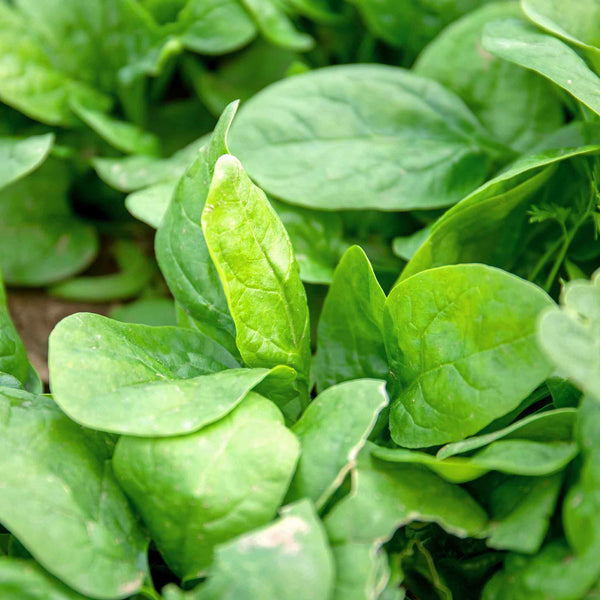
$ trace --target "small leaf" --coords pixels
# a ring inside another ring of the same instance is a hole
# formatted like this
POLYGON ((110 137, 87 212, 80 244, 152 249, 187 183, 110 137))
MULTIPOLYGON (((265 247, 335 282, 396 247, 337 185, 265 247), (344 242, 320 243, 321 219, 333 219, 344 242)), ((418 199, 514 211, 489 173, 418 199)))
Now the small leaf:
POLYGON ((368 259, 363 250, 356 246, 347 250, 337 267, 320 316, 317 338, 317 351, 313 361, 313 376, 319 391, 342 381, 361 378, 373 378, 386 379, 389 373, 383 337, 383 313, 385 301, 385 295, 378 282, 368 259))
POLYGON ((314 399, 292 429, 300 441, 301 447, 301 457, 288 494, 288 499, 309 498, 314 502, 317 509, 322 508, 332 494, 341 484, 347 473, 354 467, 357 455, 364 445, 376 422, 379 413, 388 403, 384 382, 379 380, 359 379, 330 387, 314 399))

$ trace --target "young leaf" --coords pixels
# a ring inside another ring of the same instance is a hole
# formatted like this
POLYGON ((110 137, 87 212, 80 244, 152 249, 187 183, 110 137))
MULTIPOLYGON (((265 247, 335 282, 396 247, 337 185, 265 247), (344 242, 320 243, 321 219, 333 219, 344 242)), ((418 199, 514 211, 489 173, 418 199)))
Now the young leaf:
POLYGON ((32 136, 25 139, 9 138, 0 138, 0 188, 7 186, 36 169, 47 158, 54 143, 54 134, 45 134, 38 136, 32 136))
POLYGON ((502 152, 459 98, 435 82, 398 68, 381 65, 348 65, 325 68, 289 78, 272 85, 256 95, 243 108, 231 131, 231 151, 239 157, 251 176, 268 193, 290 203, 323 210, 354 209, 402 210, 447 206, 456 202, 483 181, 494 156, 502 152))
POLYGON ((538 287, 501 270, 481 265, 458 265, 424 271, 398 284, 387 299, 384 315, 384 335, 394 384, 390 414, 391 436, 398 445, 413 448, 429 446, 460 440, 475 433, 495 419, 512 410, 550 374, 550 367, 537 348, 535 332, 535 322, 541 311, 552 305, 552 300, 538 287))
POLYGON ((287 365, 297 370, 303 380, 307 380, 310 362, 310 334, 308 309, 305 292, 299 276, 299 271, 287 233, 263 192, 251 182, 237 159, 230 155, 224 155, 218 160, 202 219, 202 224, 208 247, 221 279, 237 331, 236 344, 244 361, 248 366, 269 368, 281 364, 287 365))
POLYGON ((378 448, 373 450, 373 455, 382 460, 395 463, 424 465, 446 480, 455 483, 463 483, 480 477, 493 470, 508 474, 535 476, 548 475, 562 470, 578 453, 577 445, 569 442, 538 442, 527 440, 503 440, 492 443, 472 456, 441 459, 423 452, 417 452, 400 448, 378 448))
POLYGON ((4 388, 0 394, 4 417, 0 423, 0 465, 3 476, 0 485, 0 522, 9 529, 43 567, 81 594, 95 598, 125 598, 139 590, 147 574, 146 554, 148 541, 112 473, 108 451, 100 452, 99 447, 91 443, 90 434, 68 419, 48 400, 20 391, 4 388))
POLYGON ((487 534, 486 544, 492 548, 527 554, 534 554, 539 551, 547 532, 550 520, 554 512, 563 481, 563 473, 558 473, 549 477, 509 477, 491 492, 490 503, 491 518, 487 534))
POLYGON ((239 384, 247 391, 267 375, 267 371, 237 370, 219 377, 201 377, 239 367, 236 360, 219 344, 198 331, 172 327, 156 327, 121 323, 92 313, 80 313, 66 318, 58 324, 50 336, 49 347, 49 364, 51 387, 55 400, 70 417, 84 425, 101 430, 138 435, 168 435, 195 430, 225 414, 245 395, 239 384), (233 394, 226 398, 220 397, 224 389, 233 394))
POLYGON ((281 516, 274 523, 236 538, 217 547, 215 554, 215 564, 211 567, 208 582, 198 590, 197 600, 254 600, 259 598, 263 600, 306 600, 330 600, 334 581, 334 569, 333 558, 324 529, 310 502, 303 500, 280 510, 281 516))
POLYGON ((227 307, 227 303, 217 271, 210 257, 201 224, 202 213, 208 194, 216 163, 219 156, 227 151, 227 133, 237 109, 237 103, 233 103, 226 108, 217 125, 209 143, 179 181, 170 205, 157 232, 155 243, 156 256, 162 272, 176 300, 191 316, 202 330, 235 353, 235 325, 227 307))
POLYGON ((193 579, 202 575, 212 562, 214 547, 243 533, 266 524, 274 517, 288 486, 298 458, 299 445, 292 433, 284 427, 281 413, 272 403, 251 392, 242 404, 219 422, 190 435, 158 439, 122 437, 117 444, 113 460, 116 474, 120 484, 134 503, 148 527, 157 546, 171 569, 183 579, 193 579))
POLYGON ((471 262, 482 262, 504 268, 510 260, 514 260, 515 248, 522 241, 522 227, 528 218, 526 212, 537 192, 549 180, 553 173, 552 166, 574 157, 596 154, 600 151, 600 129, 596 124, 574 123, 557 131, 547 138, 529 154, 518 159, 503 171, 449 210, 433 225, 429 237, 421 246, 402 273, 401 280, 423 270, 444 265, 471 262))
POLYGON ((363 377, 385 379, 389 373, 383 337, 383 313, 385 301, 385 295, 378 282, 368 259, 361 248, 354 246, 347 250, 336 269, 319 321, 317 339, 317 351, 313 361, 313 376, 319 391, 340 382, 363 377))
POLYGON ((379 412, 389 404, 384 382, 379 380, 360 379, 339 384, 329 388, 314 399, 292 429, 300 441, 302 454, 288 493, 288 499, 309 498, 314 502, 317 509, 322 508, 332 494, 341 484, 347 473, 354 467, 356 458, 376 422, 379 412))
POLYGON ((443 446, 437 453, 438 458, 443 459, 477 450, 499 440, 508 439, 528 440, 541 442, 568 441, 573 440, 573 430, 577 411, 566 407, 565 409, 555 410, 530 415, 500 430, 470 438, 443 446))
POLYGON ((552 36, 541 33, 529 25, 515 19, 505 19, 493 22, 486 25, 482 39, 483 48, 498 57, 539 73, 566 91, 596 113, 600 115, 600 78, 591 70, 580 56, 564 42, 552 36))
POLYGON ((567 283, 562 291, 560 308, 555 307, 544 314, 539 324, 539 341, 544 352, 561 373, 572 381, 586 393, 600 400, 600 359, 598 350, 600 346, 600 272, 597 272, 590 282, 578 280, 567 283))

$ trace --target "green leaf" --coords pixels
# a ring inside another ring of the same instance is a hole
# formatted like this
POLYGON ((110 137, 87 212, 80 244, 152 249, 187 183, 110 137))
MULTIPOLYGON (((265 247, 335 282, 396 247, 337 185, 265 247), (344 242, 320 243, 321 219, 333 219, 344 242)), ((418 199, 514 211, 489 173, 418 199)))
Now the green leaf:
POLYGON ((271 204, 282 222, 289 236, 300 271, 301 279, 306 282, 316 284, 331 284, 335 267, 346 247, 346 243, 342 240, 342 229, 343 225, 341 217, 335 213, 311 210, 286 204, 270 199, 271 204))
POLYGON ((277 0, 240 0, 242 4, 252 16, 265 39, 271 43, 286 49, 301 51, 307 51, 313 48, 315 41, 310 35, 297 31, 292 22, 280 6, 277 0))
POLYGON ((377 552, 381 545, 390 539, 398 528, 414 521, 435 522, 448 532, 460 537, 478 535, 486 526, 487 518, 480 506, 460 487, 446 482, 422 467, 406 465, 385 465, 364 451, 359 455, 357 468, 352 471, 352 491, 335 505, 325 519, 325 524, 336 559, 337 575, 335 600, 345 597, 359 599, 376 597, 376 590, 381 588, 380 563, 377 558, 377 552), (341 596, 341 590, 350 590, 352 595, 341 596))
POLYGON ((463 197, 484 180, 492 159, 500 150, 459 98, 436 83, 399 68, 380 65, 348 65, 331 67, 298 75, 269 86, 246 103, 232 128, 231 137, 232 152, 239 157, 251 176, 268 193, 289 203, 325 210, 356 209, 402 210, 448 206, 463 197))
POLYGON ((159 183, 132 193, 128 195, 125 201, 125 206, 131 215, 155 229, 159 229, 163 219, 168 209, 172 198, 177 187, 177 180, 171 182, 159 183))
POLYGON ((576 435, 583 457, 583 464, 578 479, 568 492, 562 507, 563 526, 568 543, 562 540, 555 540, 545 546, 537 555, 530 557, 515 554, 509 555, 505 562, 504 570, 491 579, 482 596, 487 600, 544 600, 551 598, 558 600, 578 600, 585 597, 587 591, 596 583, 600 576, 600 503, 598 495, 600 479, 600 405, 595 398, 585 397, 578 412, 576 435))
POLYGON ((83 121, 102 138, 114 147, 123 152, 133 154, 151 155, 153 156, 160 155, 160 140, 154 135, 143 130, 134 124, 119 120, 101 111, 89 108, 79 103, 75 100, 70 103, 71 108, 79 118, 83 121))
POLYGON ((407 261, 410 261, 419 249, 430 236, 432 225, 428 225, 408 236, 400 236, 393 239, 392 248, 395 255, 407 261))
POLYGON ((534 554, 539 551, 547 532, 550 520, 554 513, 563 481, 562 472, 549 477, 509 477, 492 491, 490 503, 491 520, 487 532, 487 545, 492 548, 527 554, 534 554))
POLYGON ((558 0, 522 0, 521 5, 528 18, 539 26, 573 44, 597 54, 600 47, 600 5, 597 0, 583 0, 573 5, 568 5, 558 0))
POLYGON ((499 440, 507 440, 512 439, 542 442, 564 442, 573 440, 573 431, 576 415, 576 409, 566 408, 534 414, 521 419, 502 429, 489 433, 470 438, 443 446, 437 453, 438 458, 443 459, 477 450, 499 440))
POLYGON ((435 79, 460 96, 488 130, 493 133, 498 141, 510 145, 518 150, 524 150, 561 125, 564 120, 560 99, 548 82, 538 75, 508 62, 500 60, 484 51, 479 44, 485 24, 501 17, 519 17, 523 14, 516 2, 499 2, 488 5, 468 14, 445 29, 420 55, 414 69, 417 74, 435 79))
POLYGON ((405 280, 395 287, 387 300, 384 315, 384 334, 394 385, 390 415, 390 427, 392 438, 398 445, 413 448, 431 446, 459 440, 478 431, 496 419, 512 410, 550 374, 550 367, 537 348, 535 322, 541 311, 552 305, 552 300, 538 287, 504 271, 482 265, 459 265, 428 270, 405 280))
POLYGON ((509 262, 514 260, 516 249, 522 242, 522 227, 528 220, 527 211, 536 194, 548 181, 553 173, 552 165, 579 156, 598 153, 600 149, 600 130, 596 124, 580 123, 576 122, 559 130, 547 138, 529 154, 518 159, 503 171, 446 212, 433 226, 429 237, 416 253, 402 273, 402 280, 423 270, 444 265, 471 262, 482 262, 501 267, 507 267, 509 262))
POLYGON ((178 38, 185 48, 201 54, 214 55, 225 54, 236 50, 248 44, 255 36, 257 32, 256 26, 247 12, 242 6, 238 0, 188 0, 178 16, 175 29, 178 34, 178 38))
POLYGON ((55 400, 70 417, 87 427, 124 434, 160 436, 191 432, 220 418, 242 400, 246 393, 267 375, 267 370, 236 369, 238 363, 223 347, 197 330, 170 327, 156 327, 121 323, 92 313, 80 313, 68 317, 59 323, 51 334, 49 344, 49 365, 51 385, 55 400))
POLYGON ((586 393, 600 400, 600 360, 599 356, 600 340, 600 272, 596 272, 591 281, 578 280, 567 283, 563 288, 560 307, 555 307, 544 314, 539 324, 539 341, 543 351, 560 372, 586 393))
POLYGON ((2 557, 0 561, 0 594, 4 600, 85 600, 85 597, 72 590, 47 573, 33 561, 2 557))
POLYGON ((176 301, 196 320, 203 331, 235 353, 235 325, 227 305, 227 300, 216 269, 211 258, 201 223, 202 215, 217 160, 220 155, 227 152, 227 133, 237 109, 237 102, 227 107, 220 119, 208 145, 204 147, 179 182, 167 211, 163 218, 155 239, 156 256, 162 272, 176 301))
MULTIPOLYGON (((6 295, 0 272, 0 374, 13 377, 23 386, 32 391, 37 391, 41 386, 39 378, 33 367, 30 363, 28 359, 26 350, 11 320, 6 301, 6 295)), ((0 385, 7 385, 6 381, 0 385)))
POLYGON ((596 113, 600 115, 600 78, 590 69, 582 58, 566 44, 557 38, 539 32, 534 28, 518 20, 504 19, 490 23, 485 27, 482 39, 483 48, 498 57, 539 73, 566 91, 596 113))
POLYGON ((48 400, 5 387, 0 394, 3 418, 0 422, 0 463, 3 476, 0 485, 0 520, 18 539, 44 568, 80 593, 95 598, 125 598, 139 590, 147 574, 146 554, 148 542, 130 506, 114 478, 106 448, 101 453, 99 444, 92 444, 90 434, 68 419, 48 400))
POLYGON ((361 248, 354 246, 346 251, 336 270, 320 316, 317 338, 317 351, 313 361, 313 377, 320 391, 339 382, 362 377, 386 379, 389 374, 389 370, 383 337, 383 315, 385 300, 385 295, 377 280, 367 257, 361 248))
POLYGON ((215 70, 205 68, 202 62, 191 57, 184 58, 183 67, 184 73, 191 81, 197 93, 213 114, 220 115, 228 104, 238 99, 243 102, 268 85, 283 78, 292 64, 301 58, 296 53, 279 48, 262 41, 258 40, 242 52, 229 57, 215 70))
POLYGON ((216 550, 214 563, 207 583, 198 590, 197 600, 280 600, 284 598, 288 600, 330 600, 334 581, 334 569, 333 558, 324 529, 309 500, 303 500, 281 509, 281 515, 273 524, 246 534, 219 546, 216 550))
MULTIPOLYGON (((69 99, 77 98, 88 105, 104 110, 110 109, 111 99, 87 84, 69 75, 53 63, 44 45, 25 16, 19 13, 12 6, 2 3, 0 9, 0 100, 34 119, 53 125, 70 125, 75 121, 69 105, 69 99)), ((44 9, 44 3, 39 3, 38 8, 44 9)))
POLYGON ((176 152, 171 157, 162 159, 144 155, 139 155, 123 158, 93 158, 92 162, 99 177, 109 185, 120 191, 129 192, 149 187, 158 184, 176 182, 185 172, 186 168, 192 163, 200 151, 210 140, 210 136, 203 136, 176 152))
POLYGON ((340 384, 329 388, 314 399, 292 429, 300 441, 301 449, 301 457, 288 494, 288 499, 293 500, 306 497, 313 501, 317 509, 322 508, 355 464, 356 457, 364 445, 376 422, 380 411, 388 405, 388 399, 385 389, 385 382, 372 379, 360 379, 340 384))
POLYGON ((133 323, 154 326, 174 326, 177 324, 175 307, 173 301, 168 298, 149 296, 151 297, 143 297, 133 302, 114 308, 110 313, 110 317, 119 321, 127 323, 133 323))
POLYGON ((138 296, 149 284, 155 271, 152 264, 135 242, 127 240, 118 240, 113 249, 113 255, 120 272, 112 274, 97 276, 81 276, 52 286, 49 290, 49 294, 55 297, 76 301, 104 302, 127 299, 138 296))
POLYGON ((73 275, 87 267, 95 257, 97 250, 97 236, 94 229, 72 214, 67 197, 70 177, 66 165, 50 159, 42 167, 23 179, 5 188, 0 191, 0 263, 6 282, 11 285, 32 286, 43 286, 73 275))
POLYGON ((201 576, 212 562, 214 547, 243 533, 266 524, 274 517, 291 479, 299 453, 299 445, 292 433, 284 427, 281 414, 274 404, 251 392, 241 405, 220 421, 198 432, 185 436, 157 439, 122 437, 117 444, 114 457, 115 472, 122 487, 131 499, 149 528, 153 539, 169 566, 176 574, 186 580, 201 576))
POLYGON ((407 50, 412 57, 445 26, 467 12, 479 6, 483 0, 439 1, 407 0, 350 0, 359 9, 370 31, 380 39, 393 46, 407 50))
POLYGON ((578 453, 577 445, 567 442, 540 442, 525 440, 504 440, 494 442, 472 456, 441 459, 423 452, 417 452, 400 448, 377 448, 372 454, 382 460, 395 463, 424 465, 444 479, 454 483, 463 483, 480 477, 492 470, 508 474, 535 476, 549 475, 563 469, 578 453))
POLYGON ((42 135, 29 137, 24 139, 12 138, 0 138, 0 188, 4 187, 27 175, 41 165, 43 161, 47 158, 54 143, 54 135, 50 133, 42 135))
POLYGON ((310 335, 308 307, 298 268, 287 233, 263 192, 251 182, 237 159, 230 155, 224 155, 218 160, 202 218, 202 224, 208 247, 221 279, 236 328, 236 344, 245 363, 252 367, 269 367, 285 364, 297 370, 303 380, 307 380, 310 363, 310 335))

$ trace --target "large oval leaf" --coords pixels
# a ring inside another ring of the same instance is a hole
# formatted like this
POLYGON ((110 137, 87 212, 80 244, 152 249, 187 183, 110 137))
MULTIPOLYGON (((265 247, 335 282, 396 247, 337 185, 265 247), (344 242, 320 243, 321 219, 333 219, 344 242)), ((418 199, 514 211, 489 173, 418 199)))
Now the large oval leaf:
POLYGON ((512 410, 550 374, 550 367, 537 347, 535 329, 539 314, 554 303, 539 287, 503 271, 482 265, 458 265, 428 270, 401 282, 388 297, 384 315, 384 334, 392 373, 396 383, 390 414, 390 428, 393 439, 399 445, 412 448, 431 446, 459 440, 476 432, 497 418, 512 410))
POLYGON ((483 181, 491 162, 490 155, 498 153, 498 148, 460 99, 437 83, 399 68, 377 65, 355 65, 324 68, 278 82, 259 93, 244 106, 232 128, 230 139, 232 152, 239 157, 252 178, 267 192, 288 202, 325 210, 374 208, 382 210, 401 210, 447 206, 459 200, 483 181))
POLYGON ((114 467, 118 480, 141 514, 166 562, 176 574, 186 579, 199 577, 210 564, 215 546, 240 534, 265 524, 274 517, 289 484, 299 453, 299 445, 293 434, 284 427, 282 415, 274 404, 252 392, 239 407, 219 422, 198 432, 185 436, 157 439, 124 437, 119 440, 114 454, 114 467))
POLYGON ((26 393, 4 389, 0 394, 3 418, 0 424, 0 522, 12 532, 42 566, 76 590, 92 598, 105 599, 125 598, 138 591, 147 575, 146 555, 147 539, 126 498, 114 479, 109 459, 108 447, 103 448, 93 441, 89 433, 63 415, 50 401, 26 393))

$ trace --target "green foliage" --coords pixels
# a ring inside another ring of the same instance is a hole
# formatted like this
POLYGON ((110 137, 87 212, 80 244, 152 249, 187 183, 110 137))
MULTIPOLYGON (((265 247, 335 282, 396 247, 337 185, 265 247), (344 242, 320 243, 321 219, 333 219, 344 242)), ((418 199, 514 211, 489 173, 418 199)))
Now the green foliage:
POLYGON ((476 600, 583 600, 599 596, 600 573, 600 1, 520 0, 0 0, 0 267, 7 286, 45 288, 52 302, 110 302, 100 315, 85 311, 65 317, 49 336, 49 389, 44 387, 11 320, 12 290, 0 289, 0 597, 10 600, 476 600))

